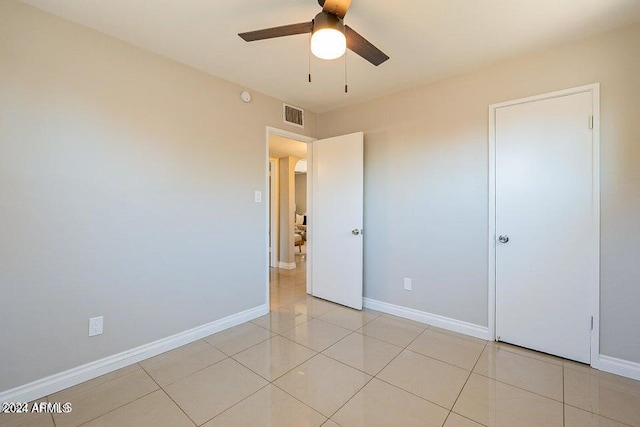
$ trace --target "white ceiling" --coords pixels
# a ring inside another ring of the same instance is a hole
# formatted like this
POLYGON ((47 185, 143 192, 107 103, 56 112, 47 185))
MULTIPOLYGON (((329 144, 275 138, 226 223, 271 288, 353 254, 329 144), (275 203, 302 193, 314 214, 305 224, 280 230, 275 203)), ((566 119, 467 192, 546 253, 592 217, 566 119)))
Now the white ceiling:
POLYGON ((389 55, 391 59, 377 68, 352 53, 348 57, 349 94, 344 93, 344 63, 342 58, 331 62, 312 58, 313 83, 307 83, 308 55, 308 36, 304 35, 246 43, 236 35, 240 32, 311 20, 321 7, 314 0, 22 0, 26 3, 212 74, 316 112, 326 111, 486 66, 509 58, 571 41, 640 21, 640 0, 354 0, 345 22, 389 55))

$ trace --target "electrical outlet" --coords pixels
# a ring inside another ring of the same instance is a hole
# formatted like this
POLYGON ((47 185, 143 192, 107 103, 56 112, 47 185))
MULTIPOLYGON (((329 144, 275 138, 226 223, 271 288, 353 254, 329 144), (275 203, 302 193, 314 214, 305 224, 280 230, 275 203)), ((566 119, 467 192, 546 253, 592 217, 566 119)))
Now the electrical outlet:
POLYGON ((404 289, 410 291, 412 290, 412 279, 410 278, 404 278, 404 289))
POLYGON ((104 319, 102 315, 98 317, 90 318, 89 321, 89 337, 99 335, 103 333, 103 323, 104 319))

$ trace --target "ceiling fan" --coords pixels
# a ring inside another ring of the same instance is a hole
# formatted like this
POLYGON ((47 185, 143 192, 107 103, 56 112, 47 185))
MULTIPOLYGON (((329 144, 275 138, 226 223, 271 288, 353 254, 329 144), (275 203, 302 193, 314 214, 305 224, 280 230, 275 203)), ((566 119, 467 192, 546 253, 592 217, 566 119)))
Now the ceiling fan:
POLYGON ((386 61, 389 57, 350 27, 344 24, 343 20, 351 4, 351 0, 317 0, 323 8, 321 12, 317 14, 312 21, 241 33, 237 34, 243 39, 248 42, 293 35, 311 33, 311 51, 316 57, 329 60, 341 57, 348 48, 376 66, 386 61))

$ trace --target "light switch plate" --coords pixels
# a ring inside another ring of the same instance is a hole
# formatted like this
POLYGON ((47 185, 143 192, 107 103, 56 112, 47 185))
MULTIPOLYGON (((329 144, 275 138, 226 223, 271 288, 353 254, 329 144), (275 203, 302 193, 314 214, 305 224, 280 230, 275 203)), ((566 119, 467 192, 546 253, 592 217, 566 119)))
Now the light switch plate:
POLYGON ((261 191, 255 191, 254 196, 254 201, 258 203, 260 203, 262 200, 262 195, 261 191))

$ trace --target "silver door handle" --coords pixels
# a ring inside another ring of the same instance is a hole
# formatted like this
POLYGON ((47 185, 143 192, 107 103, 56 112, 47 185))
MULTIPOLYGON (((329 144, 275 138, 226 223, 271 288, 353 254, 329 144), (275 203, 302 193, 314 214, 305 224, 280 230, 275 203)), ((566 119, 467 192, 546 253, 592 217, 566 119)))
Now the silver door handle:
POLYGON ((509 241, 509 237, 506 235, 500 235, 498 238, 499 242, 502 243, 508 243, 509 241))
POLYGON ((354 235, 357 236, 361 234, 361 230, 358 229, 354 229, 350 232, 354 235))

